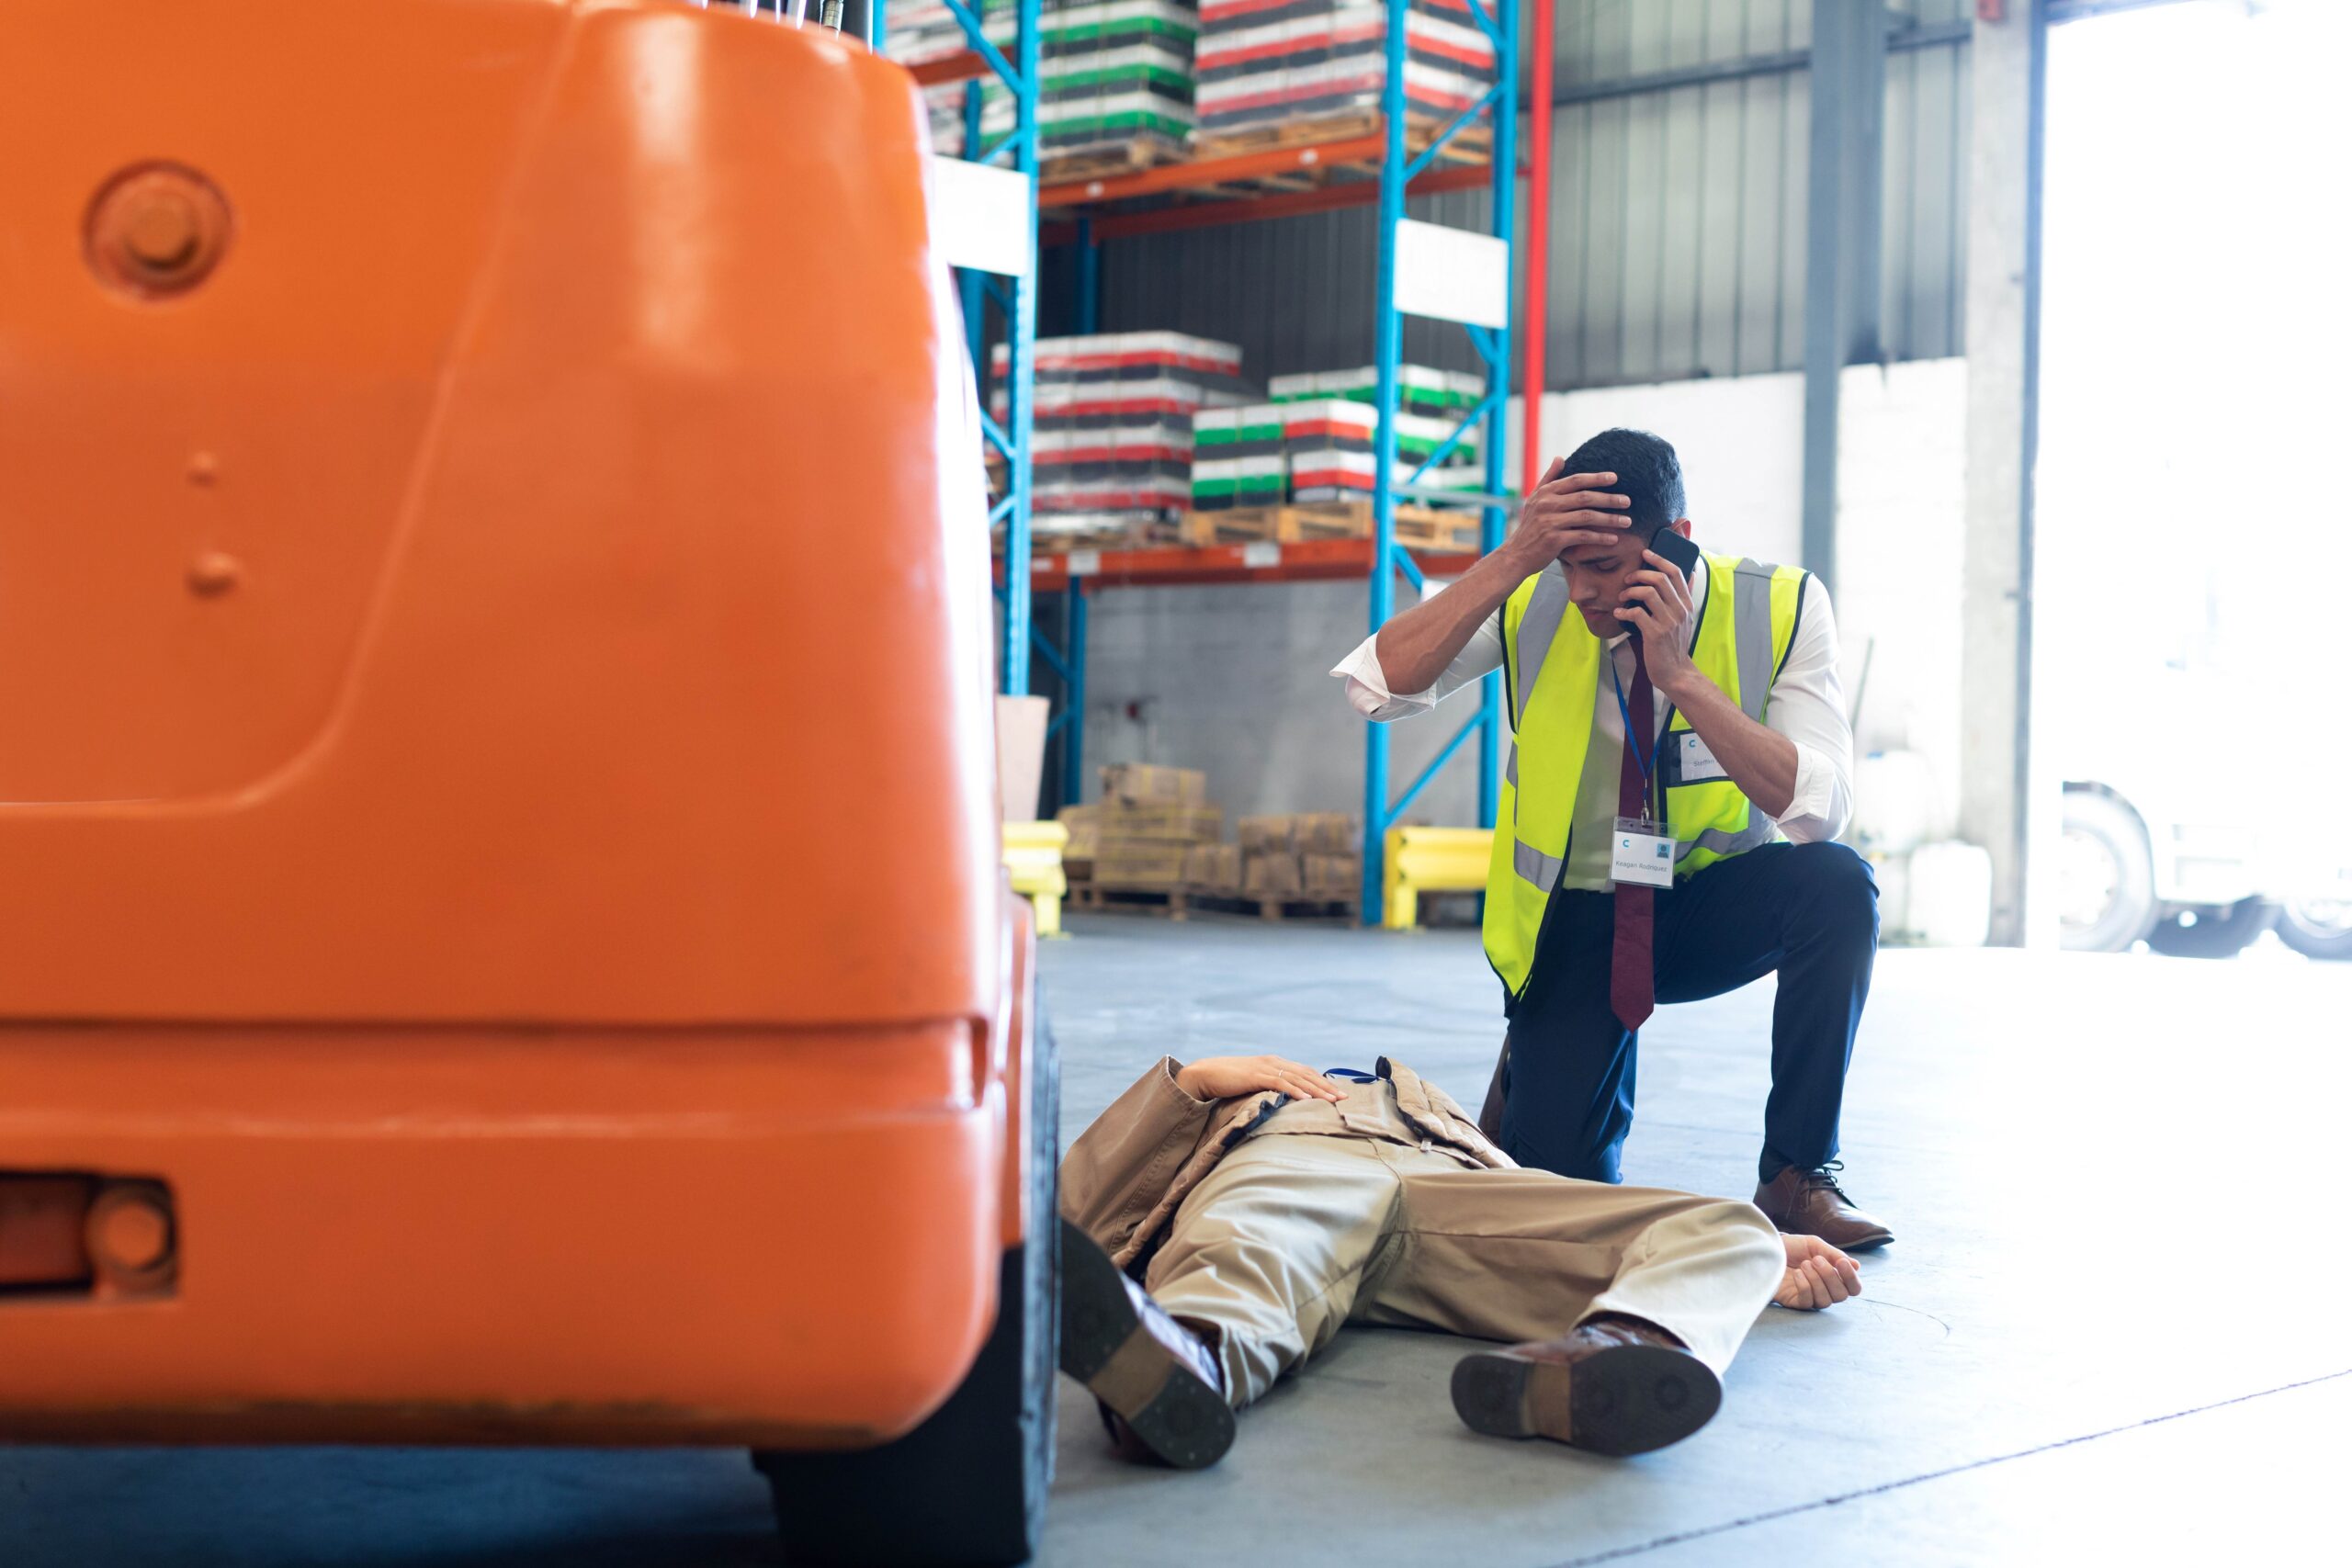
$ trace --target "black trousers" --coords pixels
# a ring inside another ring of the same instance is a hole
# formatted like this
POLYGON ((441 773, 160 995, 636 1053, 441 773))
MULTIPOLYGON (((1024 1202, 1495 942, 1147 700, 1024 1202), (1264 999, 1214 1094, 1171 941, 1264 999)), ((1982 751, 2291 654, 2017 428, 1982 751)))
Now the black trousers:
MULTIPOLYGON (((1779 971, 1759 1180, 1769 1180, 1786 1166, 1816 1167, 1835 1156, 1845 1077, 1868 991, 1878 935, 1877 889, 1867 863, 1840 843, 1774 843, 1717 863, 1656 895, 1653 950, 1657 1000, 1661 1004, 1706 999, 1779 971)), ((1528 986, 1508 1008, 1510 1048, 1501 1145, 1521 1164, 1589 1180, 1620 1181, 1620 1150, 1633 1122, 1638 1035, 1622 1027, 1608 996, 1615 907, 1611 893, 1564 890, 1552 897, 1543 923, 1528 986)))

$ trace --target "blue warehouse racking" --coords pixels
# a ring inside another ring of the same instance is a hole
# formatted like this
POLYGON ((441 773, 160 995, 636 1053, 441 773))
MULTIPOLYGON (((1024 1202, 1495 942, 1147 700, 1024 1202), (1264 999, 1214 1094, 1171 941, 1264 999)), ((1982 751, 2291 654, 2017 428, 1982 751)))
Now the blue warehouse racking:
MULTIPOLYGON (((1369 582, 1369 624, 1376 629, 1394 611, 1398 577, 1419 589, 1426 565, 1396 536, 1399 500, 1477 508, 1482 551, 1499 544, 1511 502, 1504 473, 1510 335, 1508 321, 1463 323, 1485 372, 1485 393, 1441 446, 1400 481, 1396 479, 1401 332, 1401 242, 1422 226, 1405 218, 1406 197, 1484 185, 1491 192, 1487 230, 1508 294, 1515 197, 1518 58, 1514 18, 1480 0, 1463 2, 1496 52, 1495 80, 1472 106, 1408 134, 1408 0, 1386 6, 1381 112, 1373 132, 1039 186, 1040 0, 1013 5, 1012 59, 989 40, 978 12, 960 0, 944 0, 969 49, 913 68, 925 85, 965 80, 962 152, 1028 175, 1030 220, 1042 209, 1069 215, 1038 236, 1025 274, 1001 280, 967 272, 960 281, 978 382, 986 385, 980 301, 995 297, 1007 326, 1007 420, 985 425, 1007 475, 989 521, 1006 529, 1001 602, 1005 692, 1028 691, 1028 662, 1009 651, 1026 646, 1061 678, 1065 697, 1049 732, 1063 736, 1064 797, 1080 795, 1088 598, 1096 592, 1133 584, 1280 581, 1363 575, 1369 582), (1100 299, 1099 245, 1119 237, 1377 204, 1374 342, 1377 379, 1371 537, 1363 539, 1031 556, 1031 473, 1038 251, 1046 242, 1075 244, 1077 331, 1094 331, 1100 299), (1485 490, 1468 493, 1419 483, 1483 421, 1485 490), (1012 129, 991 143, 983 140, 978 78, 992 74, 1013 100, 1012 129), (1061 648, 1033 623, 1034 592, 1041 587, 1067 595, 1061 648), (1483 125, 1488 143, 1485 163, 1454 164, 1469 132, 1483 125)), ((1442 768, 1476 742, 1481 827, 1493 825, 1504 724, 1500 676, 1485 679, 1475 711, 1417 778, 1392 793, 1389 737, 1384 726, 1365 726, 1362 919, 1379 920, 1385 837, 1442 768)), ((1430 572, 1458 570, 1473 557, 1429 558, 1430 572)))

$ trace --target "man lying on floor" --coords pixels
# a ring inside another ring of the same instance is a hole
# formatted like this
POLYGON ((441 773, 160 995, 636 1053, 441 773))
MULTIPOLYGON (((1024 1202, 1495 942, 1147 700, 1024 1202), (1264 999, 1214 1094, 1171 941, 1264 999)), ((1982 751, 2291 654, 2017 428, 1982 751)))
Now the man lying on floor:
POLYGON ((1650 1451, 1697 1431, 1719 1407, 1720 1374, 1764 1305, 1822 1308, 1860 1292, 1859 1269, 1844 1253, 1812 1236, 1782 1235, 1750 1203, 1582 1180, 1515 1167, 1450 1098, 1386 1058, 1374 1074, 1324 1074, 1276 1056, 1158 1063, 1082 1135, 1062 1162, 1063 1278, 1061 1369, 1095 1393, 1117 1450, 1127 1458, 1194 1469, 1216 1461, 1232 1443, 1234 1416, 1352 1322, 1442 1331, 1507 1344, 1464 1357, 1453 1374, 1453 1399, 1462 1420, 1482 1434, 1547 1438, 1608 1455, 1650 1451))

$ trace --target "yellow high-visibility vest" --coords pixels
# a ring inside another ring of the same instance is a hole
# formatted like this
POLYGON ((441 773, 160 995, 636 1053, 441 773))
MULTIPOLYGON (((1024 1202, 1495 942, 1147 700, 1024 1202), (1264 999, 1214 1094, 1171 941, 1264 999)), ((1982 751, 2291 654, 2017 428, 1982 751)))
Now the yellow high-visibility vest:
MULTIPOLYGON (((1544 909, 1566 863, 1576 800, 1591 734, 1605 645, 1571 611, 1565 577, 1546 570, 1522 581, 1503 608, 1507 707, 1513 732, 1500 792, 1482 931, 1487 958, 1514 996, 1525 989, 1544 909)), ((1762 722, 1770 690, 1793 639, 1809 572, 1706 553, 1709 587, 1690 650, 1695 665, 1753 719, 1762 722)), ((1778 829, 1728 778, 1679 783, 1680 734, 1690 729, 1687 718, 1676 711, 1657 749, 1669 831, 1676 842, 1676 879, 1775 840, 1778 829)))

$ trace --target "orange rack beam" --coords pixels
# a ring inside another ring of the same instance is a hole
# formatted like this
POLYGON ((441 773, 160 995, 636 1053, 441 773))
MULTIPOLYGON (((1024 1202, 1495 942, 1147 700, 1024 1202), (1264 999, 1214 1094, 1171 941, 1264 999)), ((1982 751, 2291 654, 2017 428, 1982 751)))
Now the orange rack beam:
POLYGON ((1116 175, 1071 181, 1042 186, 1037 197, 1042 209, 1125 200, 1139 197, 1230 185, 1280 175, 1313 172, 1322 168, 1378 161, 1385 155, 1385 136, 1374 133, 1328 143, 1272 149, 1220 158, 1170 164, 1116 175))
POLYGON ((990 69, 983 56, 973 51, 965 51, 906 67, 919 85, 928 86, 974 79, 986 75, 990 69))
MULTIPOLYGON (((1150 547, 1136 549, 1080 549, 1032 557, 1032 589, 1048 592, 1067 590, 1075 578, 1086 590, 1131 586, 1162 586, 1340 580, 1369 575, 1374 564, 1374 543, 1371 539, 1351 538, 1282 543, 1269 541, 1225 546, 1150 547)), ((1476 554, 1412 552, 1425 573, 1434 577, 1455 576, 1476 563, 1476 554)))

